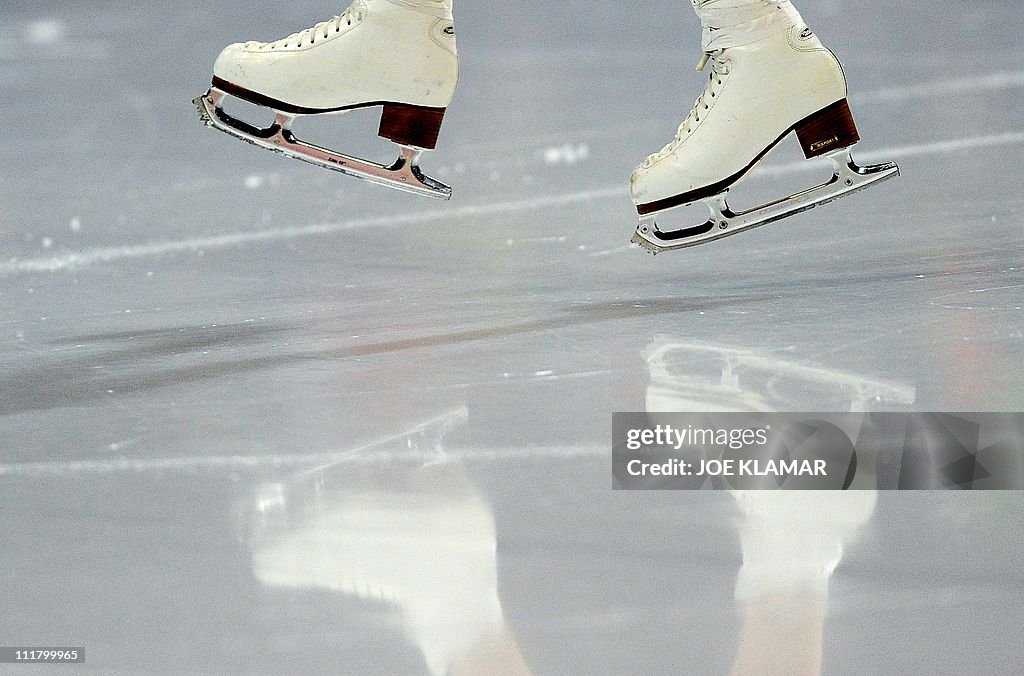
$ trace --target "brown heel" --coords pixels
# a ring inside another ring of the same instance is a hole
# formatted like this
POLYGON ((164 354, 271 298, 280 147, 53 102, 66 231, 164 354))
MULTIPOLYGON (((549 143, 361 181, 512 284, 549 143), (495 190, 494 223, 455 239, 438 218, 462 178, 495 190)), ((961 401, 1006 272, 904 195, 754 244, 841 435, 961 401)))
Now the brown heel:
POLYGON ((806 158, 810 159, 834 150, 852 146, 860 140, 857 129, 846 99, 843 99, 809 116, 796 125, 796 132, 806 158))
POLYGON ((429 150, 435 148, 446 108, 435 108, 396 103, 384 103, 381 117, 378 135, 399 144, 429 150))

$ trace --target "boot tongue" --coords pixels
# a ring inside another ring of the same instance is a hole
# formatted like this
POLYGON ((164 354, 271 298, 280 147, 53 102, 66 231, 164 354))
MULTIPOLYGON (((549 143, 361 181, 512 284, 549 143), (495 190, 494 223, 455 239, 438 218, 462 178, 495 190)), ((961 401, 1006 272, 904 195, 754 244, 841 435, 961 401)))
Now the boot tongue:
POLYGON ((702 23, 702 48, 706 52, 749 44, 778 33, 802 22, 800 15, 788 0, 690 0, 702 23))

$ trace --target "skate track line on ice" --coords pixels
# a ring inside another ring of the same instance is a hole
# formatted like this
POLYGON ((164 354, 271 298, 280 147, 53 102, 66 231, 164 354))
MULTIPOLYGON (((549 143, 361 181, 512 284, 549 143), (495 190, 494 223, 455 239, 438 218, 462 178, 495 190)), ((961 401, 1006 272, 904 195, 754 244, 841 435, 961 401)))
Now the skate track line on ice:
MULTIPOLYGON (((310 470, 341 465, 377 465, 401 462, 435 463, 441 457, 470 462, 498 462, 537 459, 559 460, 586 457, 602 457, 610 454, 610 448, 605 446, 541 446, 500 449, 462 448, 446 450, 442 456, 435 451, 365 451, 361 449, 300 454, 249 456, 238 455, 226 456, 163 458, 111 458, 91 460, 35 462, 0 464, 0 478, 46 478, 91 475, 161 473, 210 474, 266 471, 276 469, 310 470)), ((367 446, 379 446, 381 442, 375 442, 367 446)))
POLYGON ((392 463, 418 463, 424 466, 448 459, 470 462, 503 462, 534 459, 560 460, 587 457, 603 457, 610 452, 608 447, 577 445, 528 446, 499 449, 466 447, 445 450, 440 441, 451 428, 468 420, 468 412, 464 407, 411 426, 397 433, 386 435, 347 450, 286 454, 159 458, 137 458, 119 457, 69 461, 65 460, 0 464, 0 478, 72 478, 84 475, 139 474, 153 473, 200 474, 259 472, 284 469, 298 471, 294 479, 345 465, 386 465, 392 463), (410 439, 424 440, 423 449, 409 446, 410 439))
MULTIPOLYGON (((299 238, 372 228, 385 228, 520 212, 613 198, 629 200, 626 187, 623 183, 589 190, 517 200, 377 217, 353 219, 338 223, 285 227, 233 233, 216 236, 152 242, 138 245, 87 249, 56 256, 10 260, 0 264, 0 277, 29 273, 56 272, 126 259, 153 258, 176 253, 195 253, 269 241, 285 241, 299 238)), ((1024 144, 1024 131, 1015 131, 904 146, 896 146, 874 151, 854 153, 856 158, 865 163, 900 160, 917 156, 950 154, 968 150, 1024 144)), ((756 176, 773 176, 818 169, 823 164, 802 160, 786 164, 760 167, 756 176)))

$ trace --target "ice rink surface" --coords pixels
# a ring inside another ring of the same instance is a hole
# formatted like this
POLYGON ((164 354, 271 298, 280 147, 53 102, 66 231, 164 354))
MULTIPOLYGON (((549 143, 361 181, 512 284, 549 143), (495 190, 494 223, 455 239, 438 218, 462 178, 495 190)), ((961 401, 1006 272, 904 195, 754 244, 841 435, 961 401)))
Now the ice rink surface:
MULTIPOLYGON (((856 160, 899 162, 903 177, 811 212, 699 248, 652 257, 627 244, 636 222, 626 186, 631 168, 670 139, 701 89, 697 20, 685 1, 455 3, 463 77, 436 151, 423 161, 424 170, 455 187, 450 204, 406 195, 262 152, 202 127, 190 99, 205 90, 218 49, 242 38, 276 38, 343 9, 323 2, 268 3, 63 2, 7 0, 0 9, 0 163, 0 645, 85 645, 84 666, 0 667, 2 673, 475 674, 656 674, 813 673, 840 674, 1022 674, 1024 498, 1018 493, 863 492, 855 503, 828 496, 741 509, 727 492, 612 492, 609 467, 611 412, 651 409, 1020 411, 1024 405, 1024 199, 1020 185, 1024 140, 1024 10, 1017 0, 899 3, 804 0, 803 16, 843 61, 861 134, 856 160), (759 518, 783 544, 736 599, 743 527, 759 518), (838 562, 824 590, 788 585, 801 563, 828 554, 838 562)), ((789 141, 736 194, 751 205, 826 178, 789 141)), ((351 153, 392 159, 369 114, 300 125, 303 138, 351 153)))

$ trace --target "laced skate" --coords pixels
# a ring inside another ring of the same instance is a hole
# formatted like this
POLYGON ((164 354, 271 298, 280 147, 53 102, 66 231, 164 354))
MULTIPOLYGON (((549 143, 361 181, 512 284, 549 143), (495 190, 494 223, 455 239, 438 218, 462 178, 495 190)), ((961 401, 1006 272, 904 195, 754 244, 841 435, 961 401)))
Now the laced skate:
POLYGON ((211 89, 194 100, 203 123, 246 142, 309 163, 403 191, 449 200, 452 188, 424 174, 418 166, 422 153, 435 148, 446 108, 452 98, 458 76, 458 62, 449 0, 357 0, 342 14, 276 41, 237 43, 226 47, 216 61, 211 89), (293 122, 304 116, 335 114, 381 105, 382 109, 378 135, 399 145, 399 156, 390 166, 355 157, 303 141, 292 131, 293 122), (224 110, 224 103, 232 97, 273 111, 274 121, 262 128, 234 117, 224 110))
POLYGON ((895 163, 861 166, 855 163, 849 150, 860 138, 846 99, 846 81, 838 61, 805 25, 798 22, 786 29, 747 43, 707 51, 697 69, 712 64, 708 85, 680 126, 674 140, 644 161, 631 176, 631 192, 640 219, 632 241, 654 254, 713 241, 800 213, 898 175, 895 163), (748 210, 735 212, 728 206, 727 194, 778 144, 794 131, 807 159, 824 156, 832 162, 833 177, 821 184, 748 210), (656 220, 668 211, 701 201, 707 205, 711 216, 702 224, 675 230, 660 230, 656 220))

